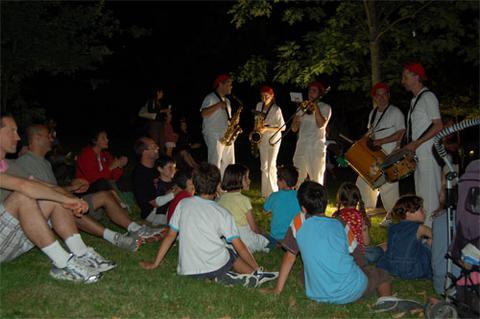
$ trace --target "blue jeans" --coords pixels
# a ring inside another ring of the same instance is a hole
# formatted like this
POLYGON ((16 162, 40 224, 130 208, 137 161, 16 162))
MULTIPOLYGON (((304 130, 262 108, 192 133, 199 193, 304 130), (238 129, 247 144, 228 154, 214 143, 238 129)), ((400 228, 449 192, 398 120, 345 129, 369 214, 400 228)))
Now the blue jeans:
POLYGON ((368 246, 366 247, 365 248, 365 255, 364 255, 366 262, 366 264, 376 264, 378 260, 382 255, 383 257, 384 252, 382 248, 378 246, 368 246))

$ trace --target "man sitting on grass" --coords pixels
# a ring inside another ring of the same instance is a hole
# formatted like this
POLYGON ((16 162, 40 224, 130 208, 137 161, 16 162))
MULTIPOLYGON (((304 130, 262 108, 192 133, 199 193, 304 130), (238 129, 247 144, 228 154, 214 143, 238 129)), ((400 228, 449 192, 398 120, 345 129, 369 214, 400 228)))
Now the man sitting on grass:
POLYGON ((237 284, 250 287, 256 287, 266 282, 277 278, 278 272, 264 272, 240 238, 238 230, 232 217, 229 212, 220 206, 214 201, 220 181, 220 170, 212 164, 203 163, 193 171, 193 182, 197 196, 186 198, 180 201, 169 224, 170 230, 160 247, 154 262, 140 262, 141 267, 151 270, 158 267, 179 233, 179 261, 177 270, 179 274, 197 278, 205 278, 228 284, 237 284), (236 250, 230 249, 226 242, 230 243, 236 250))
MULTIPOLYGON (((81 197, 88 203, 89 211, 81 218, 75 219, 78 228, 84 231, 103 238, 113 244, 121 248, 132 251, 136 251, 142 242, 161 233, 162 230, 140 225, 129 218, 128 213, 119 203, 111 191, 101 191, 88 194, 81 197), (128 230, 128 234, 121 234, 106 228, 94 219, 99 219, 103 216, 99 210, 103 208, 109 219, 116 224, 128 230)), ((37 124, 29 126, 26 130, 26 135, 29 151, 16 160, 16 165, 20 166, 26 173, 40 180, 57 186, 57 182, 50 163, 45 159, 45 155, 51 150, 53 140, 46 126, 37 124)), ((74 179, 72 183, 64 188, 66 191, 76 193, 85 193, 89 186, 86 180, 78 179, 74 179)))
POLYGON ((2 115, 0 119, 0 263, 7 262, 12 260, 36 246, 51 259, 53 264, 50 273, 53 278, 91 283, 98 281, 102 276, 101 272, 109 270, 116 266, 113 262, 106 260, 91 248, 86 246, 79 234, 75 224, 73 214, 80 217, 87 209, 87 204, 82 200, 63 191, 59 191, 50 185, 33 180, 26 180, 8 175, 9 164, 5 157, 7 153, 14 153, 19 139, 16 123, 12 116, 2 115), (50 227, 62 238, 72 254, 65 251, 56 238, 50 227))
POLYGON ((304 266, 305 284, 307 297, 316 301, 338 304, 345 304, 353 302, 376 291, 381 296, 374 307, 376 311, 394 310, 392 305, 400 305, 398 299, 391 297, 391 278, 386 272, 378 268, 371 266, 360 268, 350 253, 356 246, 355 240, 349 229, 337 219, 326 217, 324 213, 327 205, 327 192, 324 186, 312 181, 305 181, 298 190, 298 198, 302 211, 293 220, 282 244, 286 251, 282 260, 279 277, 276 287, 272 291, 276 294, 280 294, 284 288, 286 281, 298 254, 301 253, 304 266))

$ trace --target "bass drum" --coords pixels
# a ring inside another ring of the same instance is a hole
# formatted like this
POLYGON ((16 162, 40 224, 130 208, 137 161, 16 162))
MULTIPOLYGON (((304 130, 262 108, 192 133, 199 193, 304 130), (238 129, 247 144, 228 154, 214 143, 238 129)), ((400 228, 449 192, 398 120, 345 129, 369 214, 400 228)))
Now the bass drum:
POLYGON ((405 149, 401 149, 391 153, 388 157, 386 157, 381 167, 381 168, 385 175, 387 182, 392 183, 398 181, 408 176, 415 171, 417 159, 415 155, 411 150, 405 149))
POLYGON ((381 169, 381 165, 384 161, 387 155, 381 150, 372 150, 368 145, 368 136, 367 134, 351 146, 349 150, 345 153, 345 157, 350 166, 375 190, 387 182, 381 169))

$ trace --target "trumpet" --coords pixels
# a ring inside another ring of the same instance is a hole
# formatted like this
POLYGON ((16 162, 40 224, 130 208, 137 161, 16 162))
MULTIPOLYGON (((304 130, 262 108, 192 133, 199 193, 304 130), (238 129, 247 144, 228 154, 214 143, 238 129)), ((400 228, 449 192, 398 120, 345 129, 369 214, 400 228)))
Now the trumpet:
POLYGON ((310 100, 306 100, 298 104, 298 106, 294 114, 270 137, 269 142, 270 145, 273 146, 280 142, 286 134, 292 130, 292 126, 286 130, 282 134, 282 130, 291 122, 292 122, 295 117, 299 111, 304 112, 300 116, 307 114, 313 114, 317 107, 317 102, 319 101, 330 91, 331 87, 329 85, 317 99, 312 101, 310 100), (279 137, 276 135, 280 134, 279 137))

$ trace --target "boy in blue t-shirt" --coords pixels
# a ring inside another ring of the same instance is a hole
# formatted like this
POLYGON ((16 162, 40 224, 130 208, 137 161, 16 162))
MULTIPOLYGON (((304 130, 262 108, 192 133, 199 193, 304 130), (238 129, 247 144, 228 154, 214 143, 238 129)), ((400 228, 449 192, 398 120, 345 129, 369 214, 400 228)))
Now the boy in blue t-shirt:
POLYGON ((355 239, 349 228, 336 219, 330 218, 324 215, 327 204, 327 192, 323 185, 311 181, 303 182, 298 191, 298 198, 302 212, 293 219, 282 245, 286 250, 281 266, 277 285, 272 291, 278 295, 283 289, 298 253, 302 256, 304 267, 306 293, 307 297, 316 301, 339 304, 351 303, 372 292, 376 289, 379 295, 384 298, 379 298, 377 305, 389 306, 394 297, 385 298, 385 296, 391 296, 391 277, 383 270, 370 266, 360 268, 351 254, 356 246, 355 239))
POLYGON ((276 241, 282 241, 284 238, 289 226, 293 219, 301 210, 297 198, 297 192, 294 188, 298 180, 298 172, 296 168, 290 165, 291 166, 284 166, 279 168, 277 174, 277 184, 279 188, 279 191, 272 193, 267 199, 263 207, 264 211, 272 213, 271 223, 270 238, 276 241))

